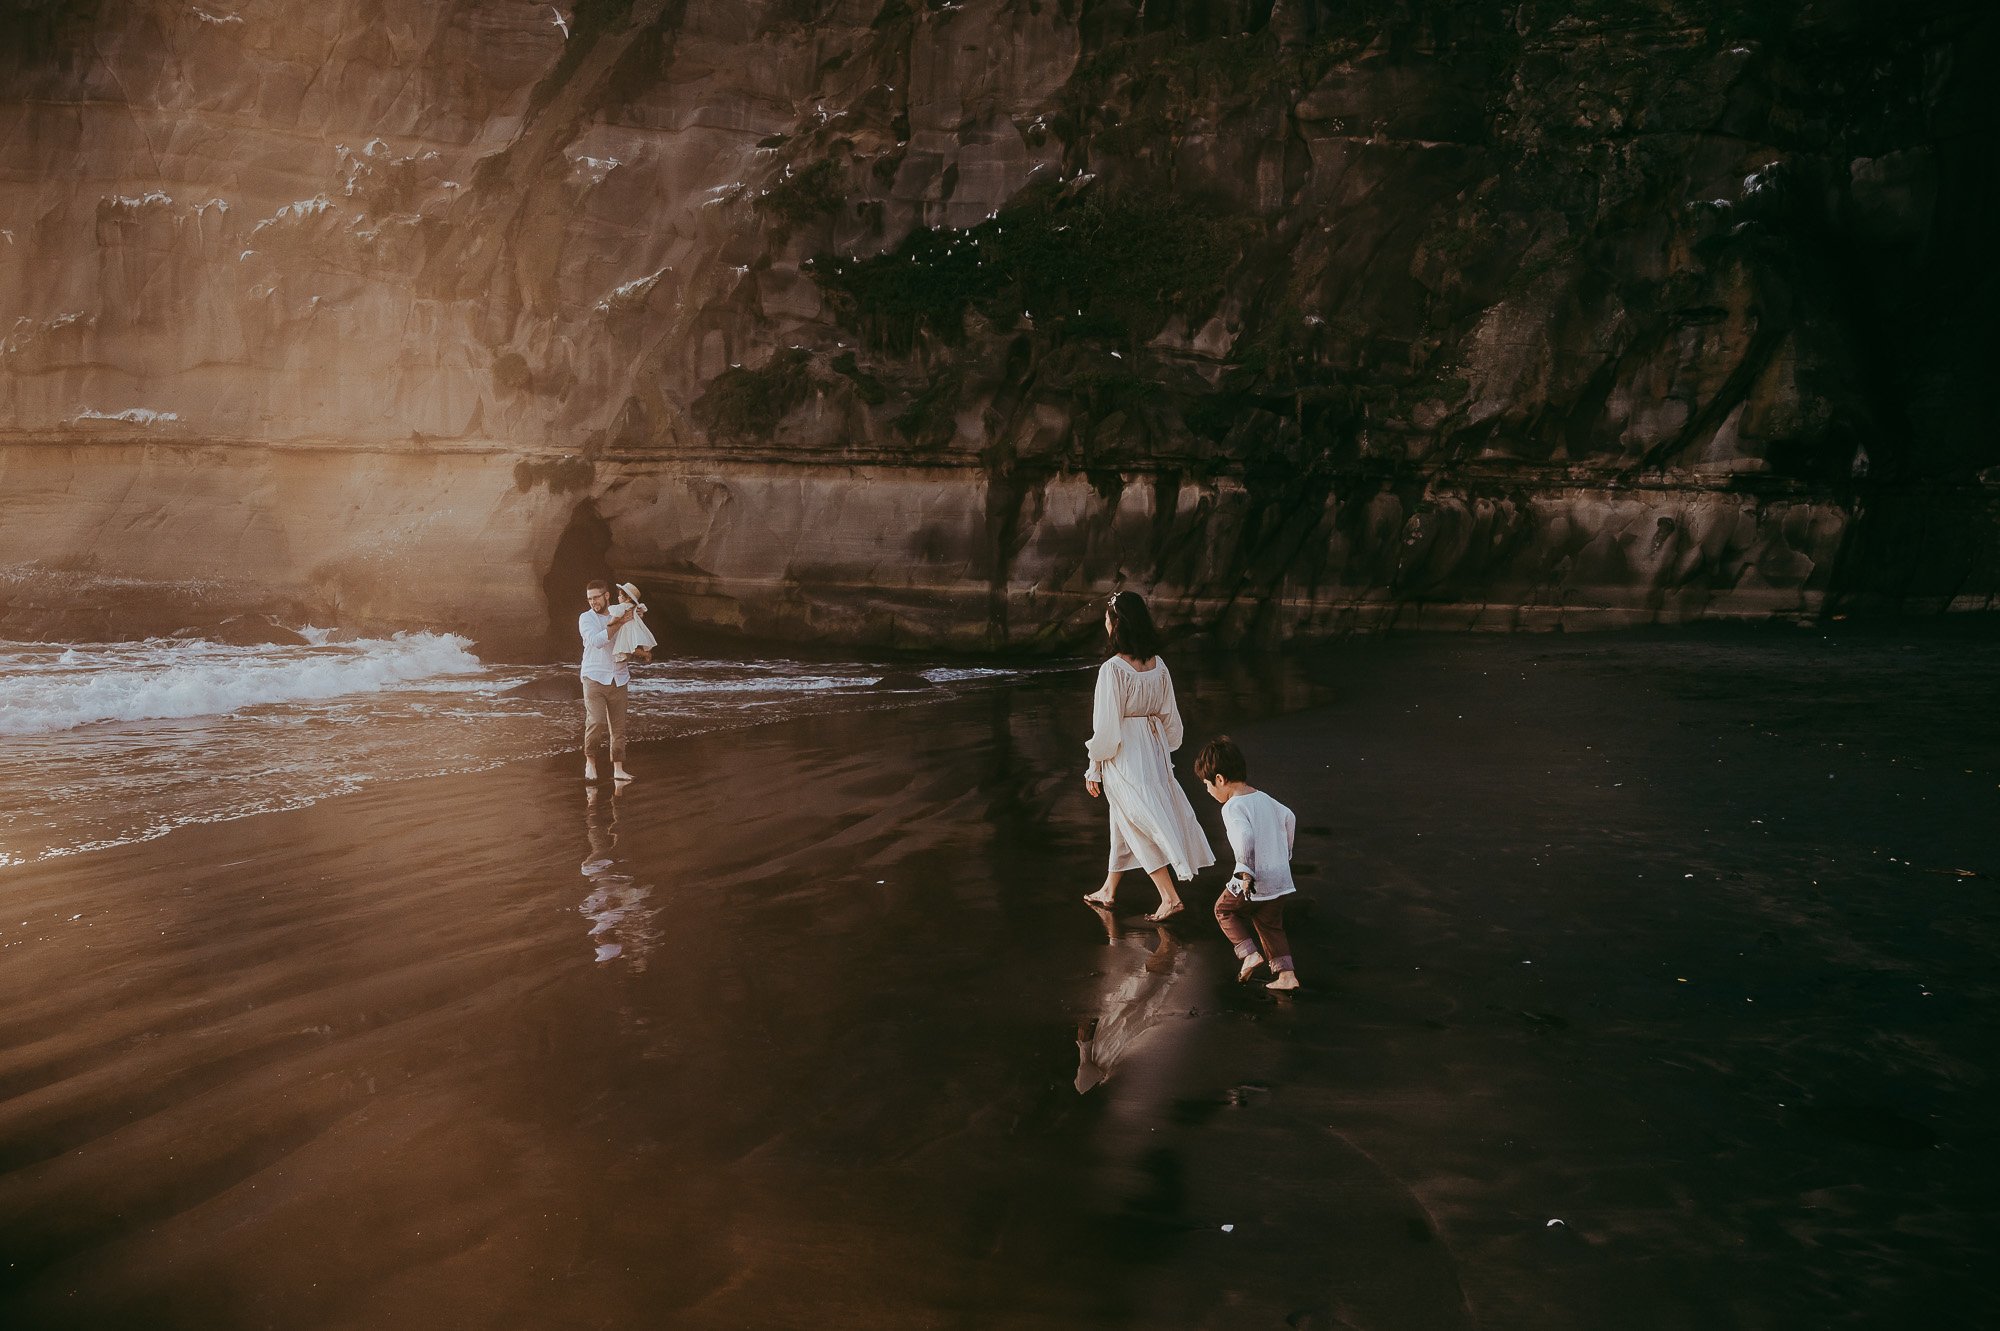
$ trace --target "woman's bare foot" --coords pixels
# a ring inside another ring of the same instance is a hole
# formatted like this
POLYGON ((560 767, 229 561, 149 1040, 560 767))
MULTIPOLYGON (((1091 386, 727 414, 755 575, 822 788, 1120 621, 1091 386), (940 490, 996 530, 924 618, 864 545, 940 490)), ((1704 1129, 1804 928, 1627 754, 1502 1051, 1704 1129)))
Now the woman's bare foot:
POLYGON ((1156 923, 1163 922, 1182 912, 1185 908, 1184 902, 1177 900, 1169 902, 1163 901, 1157 910, 1145 917, 1148 921, 1156 923))
POLYGON ((1294 971, 1288 970, 1279 973, 1276 978, 1265 985, 1268 990, 1284 992, 1300 989, 1300 983, 1294 971))
POLYGON ((1260 953, 1253 952, 1243 959, 1236 978, 1239 983, 1249 980, 1255 971, 1264 964, 1264 959, 1260 953))

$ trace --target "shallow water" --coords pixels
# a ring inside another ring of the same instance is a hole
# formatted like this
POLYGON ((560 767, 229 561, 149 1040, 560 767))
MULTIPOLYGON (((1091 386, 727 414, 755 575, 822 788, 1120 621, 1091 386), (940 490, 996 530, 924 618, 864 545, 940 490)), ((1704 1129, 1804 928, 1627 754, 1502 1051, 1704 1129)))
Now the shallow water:
POLYGON ((1080 791, 1088 675, 1027 676, 892 712, 827 712, 645 745, 627 792, 585 792, 567 755, 369 788, 290 812, 181 829, 156 841, 0 870, 0 1320, 9 1326, 1750 1327, 1986 1324, 2000 1309, 1983 1251, 1996 1161, 1989 1021, 1995 985, 2000 650, 1984 639, 1714 633, 1566 639, 1392 639, 1286 660, 1174 661, 1193 739, 1227 726, 1252 753, 1253 776, 1299 811, 1302 900, 1292 932, 1307 989, 1288 1000, 1229 984, 1230 957, 1200 906, 1165 931, 1135 921, 1151 895, 1132 883, 1110 932, 1077 900, 1103 864, 1103 812, 1080 791))
MULTIPOLYGON (((550 673, 548 668, 481 662, 465 639, 429 633, 337 641, 326 631, 307 629, 316 645, 247 647, 201 641, 157 640, 72 647, 0 642, 0 867, 162 836, 174 828, 305 806, 384 781, 475 770, 577 747, 579 704, 506 697, 507 689, 550 673)), ((636 670, 628 725, 640 740, 761 723, 808 711, 881 706, 886 695, 871 689, 887 668, 869 662, 669 658, 636 670)), ((921 662, 901 668, 948 692, 1019 671, 921 662)))

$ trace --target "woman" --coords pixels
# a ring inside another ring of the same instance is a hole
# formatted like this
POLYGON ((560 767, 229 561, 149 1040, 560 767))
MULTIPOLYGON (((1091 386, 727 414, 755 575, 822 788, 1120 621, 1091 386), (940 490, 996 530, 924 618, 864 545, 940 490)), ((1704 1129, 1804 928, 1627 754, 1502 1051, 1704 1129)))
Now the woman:
POLYGON ((1189 879, 1216 860, 1189 802, 1175 780, 1169 755, 1182 744, 1183 730, 1170 675, 1158 654, 1158 635, 1142 597, 1123 591, 1109 598, 1105 621, 1112 653, 1098 672, 1086 788, 1093 799, 1101 793, 1108 803, 1111 841, 1108 876, 1101 888, 1083 899, 1094 907, 1109 910, 1123 872, 1136 867, 1146 872, 1158 887, 1161 901, 1148 920, 1163 921, 1185 909, 1173 878, 1189 879))

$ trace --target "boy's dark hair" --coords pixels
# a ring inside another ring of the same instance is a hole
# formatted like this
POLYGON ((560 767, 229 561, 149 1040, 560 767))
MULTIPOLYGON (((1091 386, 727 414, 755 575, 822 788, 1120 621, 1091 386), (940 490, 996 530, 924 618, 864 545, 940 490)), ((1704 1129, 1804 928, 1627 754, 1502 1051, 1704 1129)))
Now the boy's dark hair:
POLYGON ((1218 775, 1226 782, 1245 782, 1248 776, 1247 761, 1240 747, 1229 736, 1221 735, 1212 739, 1205 744, 1195 758, 1194 771, 1198 779, 1205 784, 1218 775))
POLYGON ((1125 654, 1143 662, 1159 655, 1160 638, 1144 599, 1135 592, 1121 591, 1111 596, 1106 604, 1110 620, 1110 649, 1112 654, 1125 654))
POLYGON ((586 587, 586 593, 595 592, 603 592, 609 595, 609 585, 604 579, 590 580, 586 587))

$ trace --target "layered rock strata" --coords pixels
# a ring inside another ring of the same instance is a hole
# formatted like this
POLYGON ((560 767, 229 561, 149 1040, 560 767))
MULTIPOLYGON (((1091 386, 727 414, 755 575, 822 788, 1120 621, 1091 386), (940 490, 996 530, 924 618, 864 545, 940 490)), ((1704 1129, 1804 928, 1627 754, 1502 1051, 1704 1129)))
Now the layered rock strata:
POLYGON ((0 624, 43 623, 74 572, 215 587, 213 611, 280 598, 319 615, 454 627, 517 643, 562 630, 580 578, 607 567, 642 580, 663 619, 773 637, 990 646, 1073 640, 1112 586, 1150 591, 1175 623, 1262 642, 1380 623, 1535 626, 1990 606, 2000 579, 2000 446, 1975 395, 1992 351, 1984 225, 1995 186, 1983 162, 1996 22, 1983 5, 1940 0, 1896 11, 1653 0, 1492 7, 1456 0, 1315 4, 600 0, 565 7, 493 0, 118 5, 0 0, 0 565, 0 624))

